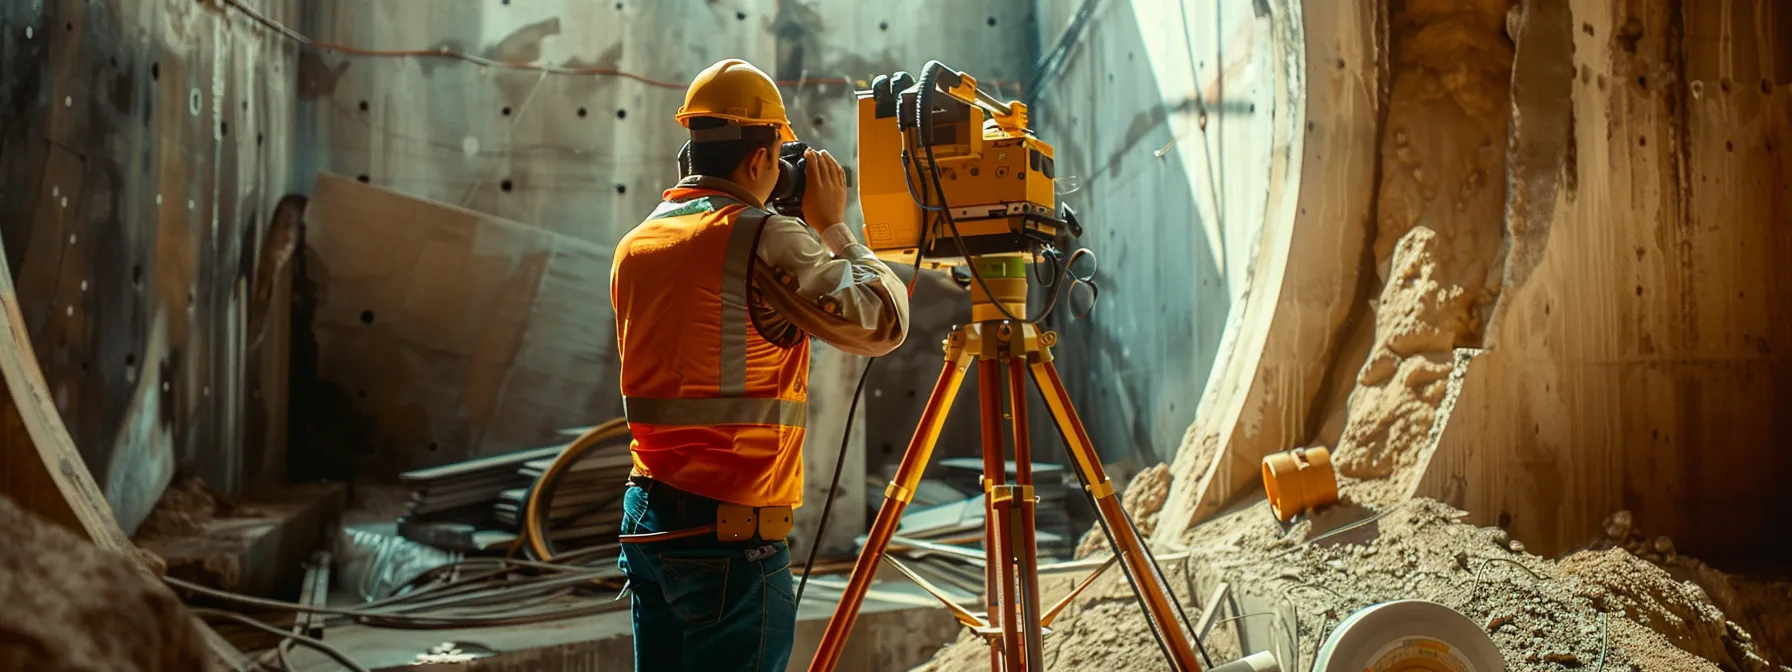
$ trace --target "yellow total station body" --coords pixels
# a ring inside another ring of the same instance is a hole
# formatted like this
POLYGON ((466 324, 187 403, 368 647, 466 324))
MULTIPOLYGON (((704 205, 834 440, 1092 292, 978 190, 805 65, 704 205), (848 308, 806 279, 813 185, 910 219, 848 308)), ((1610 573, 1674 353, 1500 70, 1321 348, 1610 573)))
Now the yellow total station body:
POLYGON ((926 268, 964 264, 967 258, 1015 257, 1023 263, 1037 260, 1036 249, 1053 241, 1065 221, 1056 217, 1054 149, 1029 131, 1026 105, 1018 102, 1000 102, 977 90, 976 79, 933 62, 919 84, 906 72, 874 79, 871 89, 857 92, 859 123, 859 200, 865 216, 864 239, 872 251, 889 263, 914 264, 919 253, 926 268))

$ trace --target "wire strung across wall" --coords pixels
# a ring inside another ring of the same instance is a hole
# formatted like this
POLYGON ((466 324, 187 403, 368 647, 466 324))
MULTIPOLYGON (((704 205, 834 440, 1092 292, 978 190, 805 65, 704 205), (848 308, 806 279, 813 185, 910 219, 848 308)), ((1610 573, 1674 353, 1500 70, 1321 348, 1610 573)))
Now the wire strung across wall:
MULTIPOLYGON (((500 61, 471 54, 447 47, 418 50, 377 50, 338 44, 311 38, 267 16, 240 0, 223 0, 224 4, 241 12, 255 21, 291 40, 309 48, 360 56, 405 58, 410 57, 455 59, 490 68, 539 72, 560 75, 623 77, 653 87, 677 90, 686 90, 688 83, 663 80, 611 67, 566 67, 527 62, 500 61)), ((853 86, 855 81, 846 77, 805 77, 794 80, 775 80, 780 87, 798 87, 853 86)), ((1020 87, 1019 83, 996 81, 994 84, 1020 87)), ((865 82, 859 81, 857 85, 864 86, 865 82)))
MULTIPOLYGON (((242 12, 257 22, 306 47, 354 55, 377 57, 427 57, 456 59, 491 68, 542 72, 548 74, 621 77, 659 88, 684 90, 689 84, 657 79, 615 68, 601 67, 565 67, 526 62, 501 61, 470 54, 447 47, 419 50, 374 50, 344 45, 313 39, 266 16, 240 0, 224 0, 225 4, 242 12)), ((780 86, 811 86, 850 85, 850 81, 843 77, 830 77, 777 81, 780 86)))

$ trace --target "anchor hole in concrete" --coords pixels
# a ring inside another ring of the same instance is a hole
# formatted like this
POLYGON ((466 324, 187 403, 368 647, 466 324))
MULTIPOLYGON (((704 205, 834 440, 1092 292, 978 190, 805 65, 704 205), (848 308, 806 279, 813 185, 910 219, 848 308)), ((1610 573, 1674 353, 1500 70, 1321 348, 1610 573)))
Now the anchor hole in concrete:
POLYGON ((369 310, 363 310, 359 318, 364 325, 370 325, 374 322, 375 318, 373 311, 369 310))

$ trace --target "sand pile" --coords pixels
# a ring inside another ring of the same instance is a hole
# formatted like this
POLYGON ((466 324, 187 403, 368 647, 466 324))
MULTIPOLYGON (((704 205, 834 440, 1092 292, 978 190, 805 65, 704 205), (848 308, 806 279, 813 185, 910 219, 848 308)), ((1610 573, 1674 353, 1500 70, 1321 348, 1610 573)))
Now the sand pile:
POLYGON ((1699 559, 1678 554, 1672 538, 1645 533, 1630 511, 1619 511, 1606 519, 1603 524, 1604 536, 1589 546, 1590 550, 1601 551, 1620 548, 1630 555, 1655 565, 1675 580, 1690 588, 1701 592, 1702 597, 1740 628, 1741 633, 1731 632, 1732 637, 1747 633, 1753 635, 1755 644, 1772 663, 1783 666, 1792 666, 1792 580, 1763 580, 1729 574, 1708 565, 1699 559))
POLYGON ((99 672, 201 671, 214 669, 200 633, 189 612, 171 591, 149 581, 133 565, 135 558, 104 551, 64 529, 21 510, 11 499, 0 496, 0 545, 0 615, 0 670, 99 672))
POLYGON ((1363 300, 1369 304, 1362 321, 1375 325, 1369 350, 1341 354, 1333 364, 1335 378, 1355 380, 1334 457, 1341 474, 1368 482, 1354 494, 1363 501, 1387 506, 1404 498, 1421 471, 1457 348, 1481 346, 1487 318, 1500 291, 1504 244, 1505 182, 1514 46, 1508 30, 1512 3, 1507 0, 1415 1, 1393 5, 1397 13, 1390 17, 1390 78, 1372 235, 1376 275, 1364 275, 1363 300))
MULTIPOLYGON (((1291 635, 1275 642, 1285 658, 1297 648, 1304 670, 1331 629, 1351 613, 1376 603, 1405 598, 1427 599, 1450 607, 1483 624, 1513 670, 1563 672, 1595 669, 1658 672, 1697 670, 1769 670, 1764 653, 1741 626, 1729 621, 1700 591, 1621 549, 1576 555, 1559 563, 1526 553, 1501 530, 1462 524, 1463 513, 1436 501, 1420 499, 1392 507, 1376 521, 1332 536, 1314 535, 1309 521, 1283 528, 1261 504, 1201 526, 1185 538, 1191 554, 1186 560, 1163 563, 1191 619, 1199 618, 1199 601, 1187 594, 1187 572, 1229 582, 1238 590, 1296 606, 1287 621, 1276 624, 1291 635)), ((1116 572, 1104 576, 1056 622, 1056 632, 1046 638, 1046 664, 1052 669, 1125 669, 1131 671, 1167 669, 1123 577, 1116 572)), ((923 668, 937 672, 988 669, 988 654, 982 642, 966 635, 923 668)), ((1221 621, 1205 643, 1216 661, 1239 657, 1232 624, 1221 621)), ((1077 577, 1053 577, 1052 582, 1074 582, 1077 577)))
MULTIPOLYGON (((1161 463, 1141 471, 1129 481, 1122 495, 1122 505, 1133 521, 1141 538, 1149 538, 1155 530, 1158 516, 1169 496, 1172 479, 1168 465, 1161 463)), ((1110 548, 1098 520, 1081 538, 1075 551, 1075 558, 1082 559, 1110 548)))
POLYGON ((1467 319, 1478 297, 1445 280, 1440 265, 1447 256, 1441 238, 1429 228, 1416 227, 1402 239, 1393 255, 1391 272, 1377 305, 1375 342, 1369 358, 1357 377, 1357 386, 1350 397, 1350 414, 1335 462, 1343 475, 1356 479, 1389 479, 1385 486, 1366 484, 1356 495, 1380 502, 1396 501, 1407 493, 1422 467, 1421 458, 1436 423, 1437 410, 1446 393, 1456 346, 1472 331, 1467 319))

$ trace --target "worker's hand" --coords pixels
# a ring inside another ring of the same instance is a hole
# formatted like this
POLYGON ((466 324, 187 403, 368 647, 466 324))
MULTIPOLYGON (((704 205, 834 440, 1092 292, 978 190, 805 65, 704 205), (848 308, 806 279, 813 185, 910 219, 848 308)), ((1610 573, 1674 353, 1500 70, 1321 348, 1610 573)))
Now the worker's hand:
POLYGON ((847 197, 843 167, 827 152, 811 148, 806 151, 806 182, 803 206, 804 220, 817 231, 824 231, 830 226, 844 222, 847 197))

